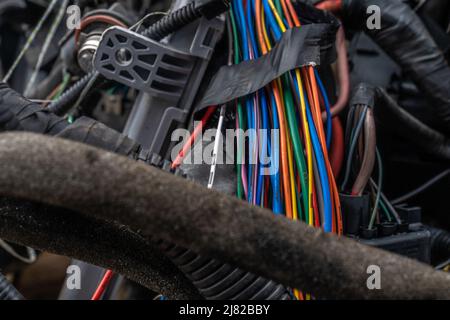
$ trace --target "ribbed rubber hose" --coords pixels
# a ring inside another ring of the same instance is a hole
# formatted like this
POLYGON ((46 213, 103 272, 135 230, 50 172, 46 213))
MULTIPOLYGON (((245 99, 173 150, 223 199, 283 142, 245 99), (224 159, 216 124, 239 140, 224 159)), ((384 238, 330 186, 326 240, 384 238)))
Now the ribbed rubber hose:
POLYGON ((431 247, 432 261, 439 262, 447 260, 450 258, 450 234, 448 231, 435 228, 431 227, 426 227, 431 233, 431 247))
POLYGON ((210 300, 291 300, 291 296, 285 287, 277 283, 227 264, 197 254, 190 250, 182 248, 178 246, 164 242, 160 242, 159 246, 163 251, 194 285, 205 299, 210 300))
POLYGON ((4 275, 0 273, 0 301, 3 300, 21 300, 25 299, 23 297, 12 284, 8 281, 4 275))

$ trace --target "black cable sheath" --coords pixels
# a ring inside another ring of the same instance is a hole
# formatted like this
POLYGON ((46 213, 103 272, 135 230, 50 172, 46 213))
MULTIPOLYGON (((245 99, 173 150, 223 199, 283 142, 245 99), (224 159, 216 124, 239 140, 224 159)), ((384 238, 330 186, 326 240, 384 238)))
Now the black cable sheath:
POLYGON ((95 71, 92 71, 84 76, 68 89, 61 95, 62 96, 48 105, 47 109, 51 112, 57 115, 62 115, 66 113, 70 109, 71 105, 77 98, 86 86, 91 80, 95 76, 95 71))
POLYGON ((202 13, 195 8, 195 3, 191 2, 185 6, 165 16, 148 28, 141 33, 142 35, 154 40, 159 41, 176 31, 200 18, 202 13))
POLYGON ((424 192, 445 178, 450 175, 450 169, 446 169, 448 170, 443 171, 420 186, 404 195, 397 198, 391 201, 392 204, 396 205, 404 202, 424 192))
POLYGON ((431 250, 432 262, 435 264, 442 263, 450 258, 450 234, 448 231, 436 228, 430 227, 426 227, 431 233, 431 250))
POLYGON ((377 107, 387 111, 396 119, 401 127, 397 126, 400 130, 395 131, 400 135, 417 145, 429 154, 444 160, 450 161, 450 139, 439 132, 429 127, 416 118, 398 105, 396 101, 382 88, 376 88, 377 96, 377 107))
POLYGON ((343 0, 343 20, 349 25, 365 32, 387 53, 400 65, 402 69, 416 84, 419 88, 428 98, 438 121, 442 122, 442 127, 446 129, 450 128, 450 68, 442 52, 417 14, 404 1, 398 0, 343 0), (369 6, 375 6, 381 9, 381 26, 368 29, 368 21, 373 18, 373 13, 368 13, 369 6))

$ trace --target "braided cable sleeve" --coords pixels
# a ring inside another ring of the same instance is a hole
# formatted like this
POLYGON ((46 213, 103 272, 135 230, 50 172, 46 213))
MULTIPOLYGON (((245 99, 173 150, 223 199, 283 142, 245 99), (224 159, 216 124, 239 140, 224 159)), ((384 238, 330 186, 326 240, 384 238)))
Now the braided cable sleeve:
POLYGON ((159 41, 169 35, 187 25, 193 22, 202 16, 201 15, 200 11, 196 9, 194 3, 191 3, 183 7, 164 17, 142 32, 142 35, 150 38, 156 41, 159 41))
POLYGON ((95 71, 92 71, 83 77, 61 95, 61 97, 51 103, 48 107, 49 111, 58 115, 62 115, 67 112, 71 105, 77 98, 81 93, 86 86, 91 80, 95 75, 95 71))

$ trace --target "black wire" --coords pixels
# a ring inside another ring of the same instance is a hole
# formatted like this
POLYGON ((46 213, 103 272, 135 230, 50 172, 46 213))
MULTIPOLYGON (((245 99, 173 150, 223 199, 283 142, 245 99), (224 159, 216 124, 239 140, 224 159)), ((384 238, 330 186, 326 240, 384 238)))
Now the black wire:
MULTIPOLYGON (((185 26, 201 17, 200 11, 195 8, 195 3, 193 2, 165 16, 141 33, 142 35, 157 41, 162 39, 185 26)), ((58 99, 49 105, 48 109, 58 115, 62 115, 68 111, 71 107, 71 105, 74 101, 83 91, 88 84, 90 84, 95 75, 96 71, 92 71, 76 83, 70 88, 58 99)))
MULTIPOLYGON (((394 216, 394 217, 398 224, 401 224, 402 222, 399 215, 397 211, 391 203, 387 198, 383 192, 381 192, 381 198, 382 200, 385 204, 387 208, 394 216)), ((375 181, 371 178, 370 180, 371 184, 375 189, 377 192, 378 190, 378 186, 375 181)))
POLYGON ((383 180, 383 164, 379 150, 376 147, 376 155, 378 167, 378 181, 376 191, 376 196, 372 213, 369 225, 369 229, 372 229, 373 225, 375 221, 376 214, 377 214, 382 196, 383 180))
POLYGON ((432 187, 434 185, 439 182, 450 174, 450 169, 447 169, 431 179, 422 185, 415 189, 402 196, 399 197, 391 201, 392 204, 396 205, 406 201, 424 192, 428 189, 432 187))
POLYGON ((348 155, 346 165, 346 169, 344 178, 343 182, 341 186, 342 190, 344 190, 349 180, 353 161, 353 157, 355 152, 358 139, 361 133, 364 122, 367 114, 368 108, 368 106, 364 106, 364 108, 358 121, 358 122, 351 139, 351 144, 348 155))
POLYGON ((142 35, 150 38, 156 41, 159 41, 169 35, 187 25, 193 22, 201 17, 201 12, 195 8, 195 2, 191 2, 185 6, 167 15, 142 32, 142 35))
POLYGON ((47 109, 51 112, 56 114, 60 116, 66 113, 70 109, 71 105, 80 94, 86 86, 91 80, 95 74, 95 71, 92 71, 79 80, 62 94, 61 97, 54 101, 49 105, 47 109))

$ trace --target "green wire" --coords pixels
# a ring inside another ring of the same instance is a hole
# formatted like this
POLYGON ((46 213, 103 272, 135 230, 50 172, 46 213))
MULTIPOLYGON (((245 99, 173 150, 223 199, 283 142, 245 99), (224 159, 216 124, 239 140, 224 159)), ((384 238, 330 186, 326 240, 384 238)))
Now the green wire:
POLYGON ((376 215, 381 201, 382 192, 383 176, 383 167, 381 157, 377 147, 376 152, 378 167, 378 175, 377 192, 376 199, 374 205, 374 206, 369 225, 369 229, 372 229, 375 222, 376 215))
POLYGON ((381 200, 380 205, 387 218, 389 222, 392 222, 392 218, 390 213, 383 201, 382 202, 381 200))
POLYGON ((68 85, 70 81, 71 77, 69 73, 65 73, 63 78, 63 82, 61 84, 60 88, 59 88, 57 93, 53 99, 55 99, 55 100, 59 98, 65 90, 68 85))
MULTIPOLYGON (((291 138, 294 148, 294 154, 295 160, 299 173, 302 190, 302 194, 304 210, 305 213, 308 212, 309 206, 308 188, 307 167, 305 158, 303 149, 304 150, 299 134, 299 130, 296 113, 295 112, 294 102, 291 90, 285 90, 284 94, 287 118, 290 130, 289 129, 291 138)), ((287 75, 286 74, 283 78, 284 85, 289 88, 287 75)))
MULTIPOLYGON (((300 201, 297 201, 297 209, 299 213, 299 216, 302 221, 306 223, 309 223, 308 216, 307 218, 307 213, 304 212, 303 208, 300 203, 300 201)), ((299 191, 298 188, 297 184, 295 184, 295 190, 297 199, 300 199, 301 196, 299 191)), ((298 174, 298 171, 297 172, 298 174)))
MULTIPOLYGON (((239 199, 243 199, 243 189, 241 173, 242 169, 242 164, 239 164, 242 158, 243 142, 240 138, 237 150, 237 169, 236 167, 237 173, 237 196, 239 199)), ((234 63, 236 64, 240 63, 240 51, 239 40, 237 34, 237 29, 233 9, 229 14, 232 26, 233 31, 234 53, 234 63)), ((244 127, 243 114, 242 105, 240 101, 237 102, 237 107, 239 126, 242 130, 244 127)))
POLYGON ((283 11, 280 0, 275 0, 275 6, 277 10, 279 15, 282 16, 283 16, 283 11))

